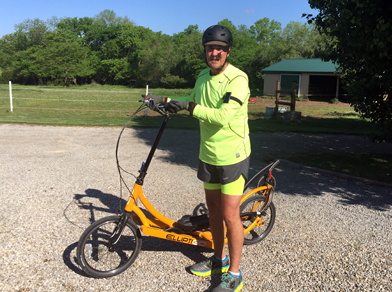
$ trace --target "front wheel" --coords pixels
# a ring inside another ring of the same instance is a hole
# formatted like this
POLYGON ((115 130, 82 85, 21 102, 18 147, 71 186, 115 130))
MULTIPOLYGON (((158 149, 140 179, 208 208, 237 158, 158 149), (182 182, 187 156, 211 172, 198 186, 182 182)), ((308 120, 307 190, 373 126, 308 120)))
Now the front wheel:
POLYGON ((255 195, 257 196, 252 196, 247 199, 241 204, 240 209, 241 214, 248 214, 246 215, 241 215, 241 218, 244 229, 245 230, 251 227, 251 224, 255 226, 245 234, 244 241, 244 245, 249 245, 257 243, 264 239, 268 235, 272 229, 275 221, 276 213, 275 205, 271 202, 269 206, 262 212, 260 212, 265 200, 265 196, 259 195, 255 195))
POLYGON ((97 278, 104 278, 118 275, 130 267, 139 254, 142 243, 142 238, 136 225, 132 220, 127 220, 126 225, 117 243, 113 244, 110 243, 111 236, 117 231, 121 216, 109 216, 96 221, 87 228, 80 238, 77 248, 77 258, 82 269, 90 275, 97 278))

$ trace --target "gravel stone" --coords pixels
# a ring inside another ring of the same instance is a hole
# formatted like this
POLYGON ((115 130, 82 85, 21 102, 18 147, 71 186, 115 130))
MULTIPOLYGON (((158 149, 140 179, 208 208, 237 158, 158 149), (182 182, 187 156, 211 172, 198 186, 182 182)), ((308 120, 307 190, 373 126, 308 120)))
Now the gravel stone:
MULTIPOLYGON (((121 128, 32 126, 2 124, 0 128, 1 177, 0 192, 0 291, 185 291, 211 291, 219 282, 219 276, 201 278, 189 273, 189 266, 213 254, 210 250, 144 236, 142 249, 134 264, 122 274, 108 279, 95 279, 86 275, 75 261, 76 249, 80 235, 94 220, 117 213, 120 203, 123 207, 128 197, 125 187, 121 198, 115 155, 115 147, 121 128)), ((392 186, 371 184, 360 180, 350 179, 308 168, 292 168, 287 164, 280 164, 274 172, 277 182, 274 200, 277 212, 275 225, 270 235, 260 243, 244 247, 241 265, 245 291, 392 291, 392 186)), ((206 210, 202 185, 196 176, 199 137, 197 131, 166 129, 145 181, 144 192, 154 206, 168 218, 178 219, 185 214, 202 213, 206 210)), ((279 134, 256 133, 251 135, 252 147, 251 174, 265 166, 261 159, 265 157, 279 157, 279 153, 312 151, 369 152, 392 152, 391 145, 374 145, 359 137, 351 136, 279 134)), ((120 144, 119 155, 121 166, 136 175, 153 142, 158 129, 126 129, 120 144)), ((134 176, 124 175, 129 187, 133 186, 134 176)))

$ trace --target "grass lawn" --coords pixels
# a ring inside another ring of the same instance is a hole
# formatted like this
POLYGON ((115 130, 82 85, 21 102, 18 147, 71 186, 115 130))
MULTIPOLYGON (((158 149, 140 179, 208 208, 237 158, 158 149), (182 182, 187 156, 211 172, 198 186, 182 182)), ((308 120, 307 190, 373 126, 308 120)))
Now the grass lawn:
MULTIPOLYGON (((130 117, 140 105, 141 95, 145 93, 145 89, 135 89, 122 86, 108 86, 96 85, 74 86, 67 88, 48 86, 31 86, 13 85, 13 112, 10 111, 9 84, 0 84, 0 123, 18 123, 67 126, 123 126, 130 117)), ((370 133, 374 128, 370 123, 361 119, 348 104, 310 101, 299 101, 296 105, 296 110, 302 113, 301 123, 297 125, 286 124, 281 117, 265 119, 266 107, 275 107, 274 100, 266 98, 257 98, 255 102, 249 102, 249 124, 251 132, 287 132, 362 135, 370 133)), ((312 156, 304 155, 294 155, 285 159, 303 164, 356 175, 390 183, 392 170, 392 155, 377 156, 372 154, 333 156, 320 153, 312 156), (368 169, 374 165, 374 169, 368 169)), ((163 119, 157 114, 150 111, 146 117, 143 110, 131 121, 130 126, 143 127, 158 127, 163 119)), ((167 127, 173 128, 198 129, 198 120, 191 118, 186 112, 173 116, 167 127)), ((149 89, 154 95, 174 97, 187 96, 192 89, 159 89, 149 89)))

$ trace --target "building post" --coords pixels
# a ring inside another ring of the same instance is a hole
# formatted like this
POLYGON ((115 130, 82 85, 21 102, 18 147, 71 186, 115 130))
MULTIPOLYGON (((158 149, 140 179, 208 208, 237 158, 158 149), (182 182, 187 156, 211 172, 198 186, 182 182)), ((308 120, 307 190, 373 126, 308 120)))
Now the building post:
POLYGON ((280 91, 280 81, 278 80, 276 84, 277 84, 276 87, 276 97, 275 108, 274 112, 275 116, 278 116, 278 111, 280 94, 279 89, 280 91))

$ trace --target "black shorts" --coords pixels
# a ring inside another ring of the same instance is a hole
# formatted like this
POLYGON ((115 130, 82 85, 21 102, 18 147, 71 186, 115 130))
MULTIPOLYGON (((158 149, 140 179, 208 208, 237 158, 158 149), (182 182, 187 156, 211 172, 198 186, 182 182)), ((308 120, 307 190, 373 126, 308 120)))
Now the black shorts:
POLYGON ((198 171, 197 176, 201 181, 208 183, 218 183, 224 185, 236 181, 242 174, 247 182, 248 177, 250 157, 249 157, 244 160, 238 163, 232 165, 220 166, 215 166, 204 162, 200 160, 199 161, 198 171))

